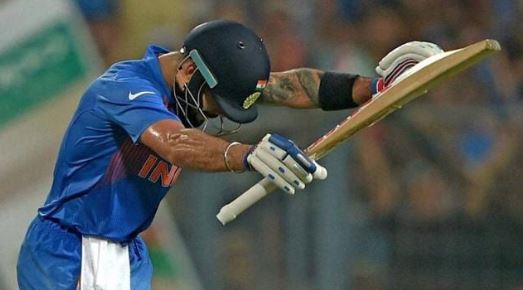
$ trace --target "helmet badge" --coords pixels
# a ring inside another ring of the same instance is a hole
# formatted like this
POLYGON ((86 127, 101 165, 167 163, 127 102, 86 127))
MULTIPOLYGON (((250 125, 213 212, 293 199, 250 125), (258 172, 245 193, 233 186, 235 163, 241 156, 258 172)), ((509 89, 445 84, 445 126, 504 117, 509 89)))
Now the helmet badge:
POLYGON ((256 101, 261 95, 261 93, 266 86, 267 84, 267 80, 259 80, 257 83, 255 90, 255 92, 248 96, 244 101, 242 107, 246 110, 250 108, 256 101))

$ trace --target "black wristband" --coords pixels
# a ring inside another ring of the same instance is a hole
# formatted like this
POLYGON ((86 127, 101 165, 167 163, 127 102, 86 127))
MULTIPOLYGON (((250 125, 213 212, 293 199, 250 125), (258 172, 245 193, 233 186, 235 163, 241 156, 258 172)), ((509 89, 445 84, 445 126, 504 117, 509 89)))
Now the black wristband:
POLYGON ((340 110, 349 108, 353 108, 359 106, 354 101, 352 97, 352 90, 355 80, 360 76, 352 74, 329 72, 325 72, 322 77, 320 83, 318 95, 320 107, 324 110, 328 111, 331 110, 340 110))

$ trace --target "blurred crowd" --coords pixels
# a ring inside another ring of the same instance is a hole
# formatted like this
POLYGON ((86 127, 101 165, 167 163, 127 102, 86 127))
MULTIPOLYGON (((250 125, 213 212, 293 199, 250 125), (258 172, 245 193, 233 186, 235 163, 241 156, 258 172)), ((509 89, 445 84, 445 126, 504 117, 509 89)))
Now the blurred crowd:
MULTIPOLYGON (((355 137, 345 160, 348 174, 343 187, 352 193, 346 200, 346 210, 354 210, 354 204, 360 205, 361 233, 380 245, 371 251, 373 255, 356 255, 351 263, 359 266, 347 267, 344 285, 353 289, 523 289, 523 150, 523 121, 519 114, 523 94, 523 0, 384 0, 380 1, 346 0, 296 0, 236 1, 198 0, 162 8, 169 10, 183 9, 185 13, 174 26, 173 34, 165 33, 165 24, 149 33, 147 41, 156 41, 175 49, 179 47, 184 34, 194 25, 211 19, 224 18, 240 21, 253 28, 263 37, 269 51, 273 72, 306 66, 371 76, 378 60, 394 47, 411 40, 422 40, 436 43, 446 50, 458 48, 486 38, 498 39, 503 49, 501 53, 432 91, 425 97, 355 137)), ((227 273, 215 289, 266 289, 260 281, 263 277, 276 280, 276 289, 320 289, 314 277, 315 267, 302 270, 310 274, 300 286, 289 285, 285 276, 291 266, 277 266, 285 272, 274 277, 249 265, 257 263, 253 255, 253 230, 243 231, 238 228, 228 234, 216 233, 234 254, 223 271, 227 273)), ((129 52, 144 50, 141 46, 133 50, 121 50, 124 40, 126 9, 133 6, 134 1, 105 0, 87 1, 78 0, 107 64, 122 58, 140 56, 129 52)), ((265 220, 268 243, 276 250, 263 258, 276 261, 267 265, 287 263, 284 249, 292 226, 274 219, 265 220)), ((268 215, 286 216, 287 207, 268 209, 268 215)), ((301 130, 290 133, 297 138, 310 132, 301 130)), ((185 212, 182 198, 174 209, 185 212)), ((259 220, 243 224, 245 228, 253 227, 259 220)), ((216 285, 214 278, 202 278, 208 280, 206 285, 216 285)), ((361 245, 345 245, 359 250, 361 245)), ((181 213, 180 222, 188 221, 181 213)), ((307 209, 314 212, 313 204, 307 209)))

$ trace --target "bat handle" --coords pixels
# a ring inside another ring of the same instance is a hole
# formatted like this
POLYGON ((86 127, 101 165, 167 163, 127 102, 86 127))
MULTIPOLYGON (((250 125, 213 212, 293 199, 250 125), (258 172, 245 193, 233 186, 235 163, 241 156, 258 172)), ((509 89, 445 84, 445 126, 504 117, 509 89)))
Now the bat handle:
POLYGON ((239 196, 236 199, 222 207, 219 212, 216 216, 219 221, 224 225, 233 220, 240 214, 259 200, 269 193, 276 189, 276 185, 266 177, 239 196))

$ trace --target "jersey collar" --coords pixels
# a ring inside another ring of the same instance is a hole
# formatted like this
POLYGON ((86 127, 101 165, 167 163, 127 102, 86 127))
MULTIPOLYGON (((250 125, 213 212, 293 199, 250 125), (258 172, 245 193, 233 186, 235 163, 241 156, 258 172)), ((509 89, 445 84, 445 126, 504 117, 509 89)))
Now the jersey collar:
POLYGON ((151 72, 155 82, 161 86, 163 90, 162 92, 165 96, 169 96, 170 101, 174 101, 170 87, 166 82, 161 71, 161 68, 158 57, 162 54, 168 53, 170 51, 166 49, 159 46, 154 45, 150 45, 147 49, 144 58, 144 60, 148 66, 151 72))

